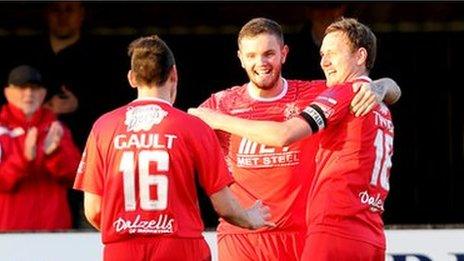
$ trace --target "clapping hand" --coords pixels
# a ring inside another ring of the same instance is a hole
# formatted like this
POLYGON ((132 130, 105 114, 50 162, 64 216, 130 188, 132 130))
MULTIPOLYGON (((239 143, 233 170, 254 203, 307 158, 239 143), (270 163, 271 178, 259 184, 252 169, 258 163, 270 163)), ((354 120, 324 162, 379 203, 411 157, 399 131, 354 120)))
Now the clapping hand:
POLYGON ((51 125, 45 138, 43 146, 43 149, 46 155, 50 155, 52 153, 57 149, 59 145, 64 132, 63 128, 59 122, 55 121, 51 125))
POLYGON ((38 132, 36 127, 31 127, 27 132, 26 134, 24 146, 24 157, 25 157, 27 161, 31 161, 35 159, 36 155, 37 143, 38 132))

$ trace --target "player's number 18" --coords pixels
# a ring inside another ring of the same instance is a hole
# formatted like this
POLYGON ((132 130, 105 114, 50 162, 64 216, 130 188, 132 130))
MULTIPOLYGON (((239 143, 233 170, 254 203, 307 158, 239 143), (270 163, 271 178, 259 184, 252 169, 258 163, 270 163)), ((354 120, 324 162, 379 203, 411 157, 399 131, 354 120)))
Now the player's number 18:
POLYGON ((375 138, 374 145, 376 153, 376 157, 371 177, 371 185, 377 186, 380 178, 380 186, 384 189, 388 191, 390 187, 389 184, 388 170, 392 167, 392 163, 391 159, 393 151, 392 152, 393 144, 393 138, 390 134, 386 133, 385 134, 382 130, 378 130, 375 138))

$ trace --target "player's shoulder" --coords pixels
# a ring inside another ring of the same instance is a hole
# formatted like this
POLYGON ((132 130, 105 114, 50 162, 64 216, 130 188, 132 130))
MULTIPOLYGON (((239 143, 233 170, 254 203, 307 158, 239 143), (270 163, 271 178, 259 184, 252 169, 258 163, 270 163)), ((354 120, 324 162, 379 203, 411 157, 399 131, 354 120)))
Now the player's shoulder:
POLYGON ((384 117, 389 118, 393 117, 391 116, 391 112, 387 105, 383 102, 381 102, 376 106, 374 107, 374 111, 375 111, 383 116, 384 117))
POLYGON ((211 95, 211 97, 202 104, 201 107, 206 107, 225 112, 229 111, 237 106, 241 106, 249 102, 249 97, 247 89, 247 84, 240 86, 234 86, 224 90, 215 93, 211 95))
POLYGON ((339 83, 334 85, 329 88, 328 87, 328 92, 331 93, 337 93, 340 95, 353 95, 355 94, 352 85, 353 87, 353 82, 342 82, 344 83, 339 83))
POLYGON ((324 80, 287 80, 288 84, 288 91, 289 95, 294 94, 297 98, 298 99, 303 100, 307 100, 305 99, 311 100, 321 93, 327 88, 324 80))
POLYGON ((311 90, 319 88, 325 88, 326 84, 325 85, 326 81, 324 80, 298 80, 292 79, 287 81, 289 89, 306 90, 311 90))
POLYGON ((165 128, 168 128, 171 132, 181 136, 187 141, 195 140, 201 143, 201 142, 209 139, 213 136, 215 136, 214 132, 204 121, 197 117, 189 114, 181 110, 173 108, 169 112, 169 116, 165 117, 170 121, 165 123, 165 128))
POLYGON ((179 112, 179 118, 183 123, 184 126, 183 129, 194 132, 199 131, 203 131, 201 130, 207 129, 209 130, 210 128, 204 121, 197 117, 189 114, 185 112, 178 110, 179 112))
POLYGON ((238 86, 233 86, 229 88, 213 93, 211 97, 214 97, 215 100, 220 102, 221 101, 233 98, 233 97, 238 97, 242 96, 243 93, 246 92, 246 84, 244 85, 238 86))
MULTIPOLYGON (((100 130, 104 130, 115 125, 117 123, 118 119, 120 120, 122 116, 120 115, 124 115, 127 110, 128 105, 124 105, 124 106, 119 107, 110 111, 105 113, 98 118, 97 119, 94 123, 92 128, 94 132, 100 130)), ((123 117, 122 120, 124 120, 123 117)))

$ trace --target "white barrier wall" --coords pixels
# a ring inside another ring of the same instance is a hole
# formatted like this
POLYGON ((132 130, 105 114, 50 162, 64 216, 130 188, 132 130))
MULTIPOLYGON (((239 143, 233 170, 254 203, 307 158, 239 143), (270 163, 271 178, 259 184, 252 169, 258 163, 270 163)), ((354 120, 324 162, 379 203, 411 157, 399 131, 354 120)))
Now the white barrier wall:
MULTIPOLYGON (((98 233, 26 233, 0 234, 0 260, 11 261, 25 261, 33 260, 37 261, 86 260, 101 260, 102 256, 102 245, 100 242, 100 237, 98 233)), ((389 230, 386 232, 387 238, 387 261, 464 261, 464 229, 452 229, 422 230, 389 230)), ((216 237, 214 232, 206 232, 205 237, 211 248, 215 260, 217 252, 216 243, 216 237)))

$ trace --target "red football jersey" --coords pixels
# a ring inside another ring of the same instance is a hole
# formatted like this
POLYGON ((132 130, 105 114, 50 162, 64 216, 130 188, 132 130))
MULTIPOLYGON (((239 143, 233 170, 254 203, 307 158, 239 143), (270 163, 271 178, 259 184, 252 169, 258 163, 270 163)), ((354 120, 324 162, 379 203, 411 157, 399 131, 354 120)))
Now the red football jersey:
MULTIPOLYGON (((264 204, 269 205, 272 216, 271 221, 276 223, 276 228, 263 228, 257 231, 306 231, 305 216, 307 195, 314 172, 314 159, 318 143, 318 137, 314 136, 286 147, 275 147, 253 142, 246 138, 222 132, 217 132, 226 156, 226 160, 236 182, 230 187, 242 205, 248 207, 252 205, 256 199, 262 199, 264 204)), ((317 82, 289 80, 285 81, 284 88, 281 94, 273 98, 252 97, 248 90, 248 85, 238 86, 214 94, 200 106, 214 109, 223 113, 248 119, 282 121, 298 115, 325 87, 317 82)), ((231 234, 256 232, 239 228, 221 220, 218 229, 218 233, 231 234)))
POLYGON ((196 178, 209 196, 232 183, 232 178, 227 169, 219 143, 214 132, 201 120, 174 108, 165 101, 153 99, 138 99, 101 117, 94 125, 87 143, 75 183, 75 188, 102 196, 102 209, 101 224, 103 243, 107 243, 137 237, 167 236, 172 237, 202 237, 203 226, 199 212, 199 208, 195 185, 196 178))
MULTIPOLYGON (((312 104, 320 108, 324 112, 326 129, 321 133, 320 149, 316 157, 316 175, 309 195, 308 204, 309 233, 325 232, 370 243, 385 249, 385 239, 381 215, 384 209, 384 203, 389 190, 389 176, 393 151, 393 140, 394 132, 390 110, 383 104, 376 106, 373 111, 362 117, 356 117, 349 110, 349 106, 354 95, 351 84, 344 84, 329 88, 316 98, 312 104)), ((311 115, 311 106, 303 111, 311 115)))

